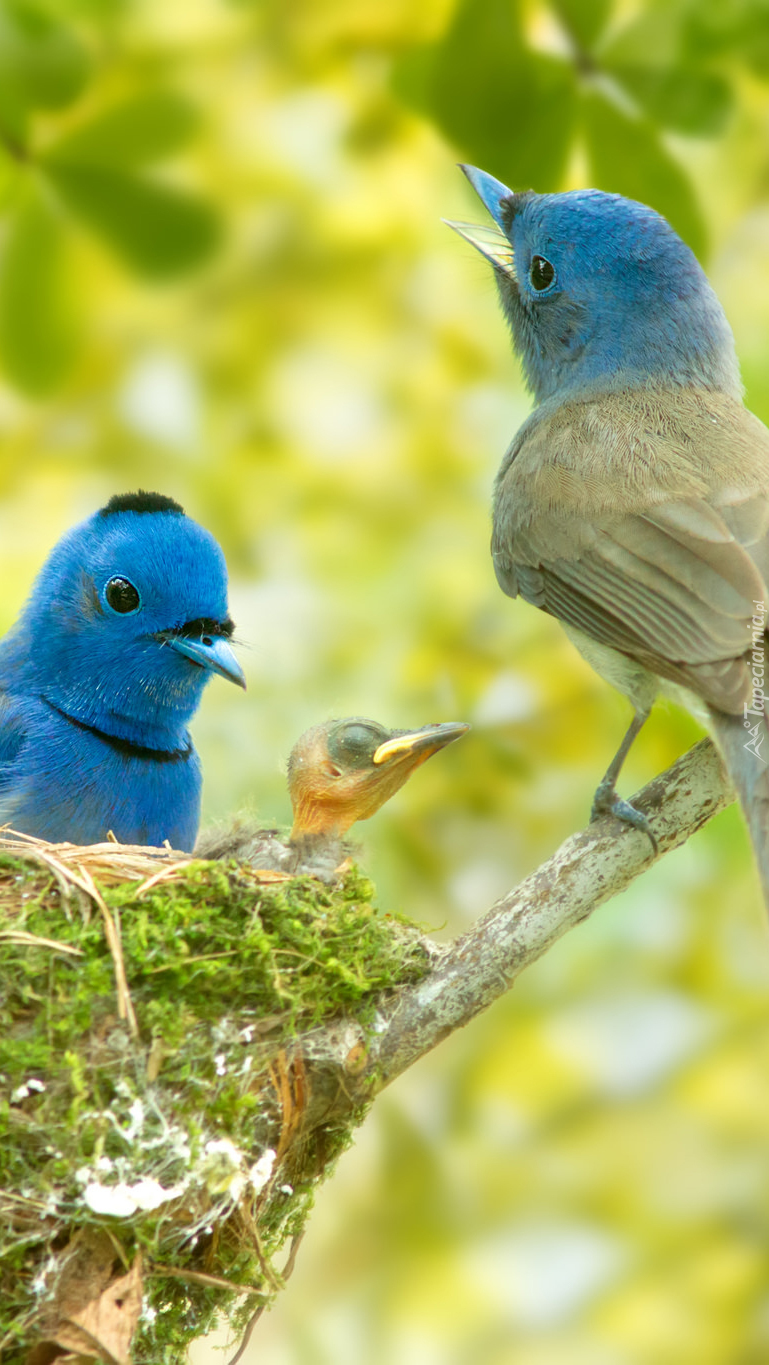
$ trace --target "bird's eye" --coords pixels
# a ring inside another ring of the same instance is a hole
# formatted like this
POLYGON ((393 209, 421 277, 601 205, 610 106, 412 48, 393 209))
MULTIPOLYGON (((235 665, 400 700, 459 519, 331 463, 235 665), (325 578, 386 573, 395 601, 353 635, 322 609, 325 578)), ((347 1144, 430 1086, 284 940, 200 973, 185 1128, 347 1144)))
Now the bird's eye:
POLYGON ((339 742, 345 749, 353 753, 363 752, 371 748, 372 743, 379 743, 378 739, 372 733, 370 727, 359 724, 347 724, 339 734, 339 742))
POLYGON ((343 772, 347 772, 352 768, 364 768, 370 765, 373 753, 380 744, 388 737, 389 733, 380 727, 375 727, 364 721, 355 720, 339 723, 332 727, 328 735, 328 753, 331 761, 337 764, 343 772))
POLYGON ((141 603, 139 592, 129 580, 119 575, 109 580, 105 589, 105 595, 108 605, 116 612, 120 614, 128 614, 137 610, 141 603))
POLYGON ((532 286, 536 291, 542 291, 548 288, 554 281, 556 272, 551 262, 542 256, 536 255, 532 259, 529 274, 529 279, 532 286))

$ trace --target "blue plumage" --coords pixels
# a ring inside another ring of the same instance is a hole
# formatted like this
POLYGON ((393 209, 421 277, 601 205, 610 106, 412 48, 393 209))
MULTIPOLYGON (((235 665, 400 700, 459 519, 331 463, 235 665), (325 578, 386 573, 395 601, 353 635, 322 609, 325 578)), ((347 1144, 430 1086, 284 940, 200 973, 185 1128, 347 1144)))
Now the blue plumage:
POLYGON ((538 403, 554 397, 560 401, 591 386, 602 391, 648 384, 650 378, 663 377, 677 384, 715 388, 740 397, 742 392, 732 333, 722 308, 695 256, 660 215, 644 204, 592 189, 555 194, 514 193, 483 172, 467 166, 465 172, 494 218, 510 252, 514 273, 499 266, 499 243, 492 241, 486 251, 469 226, 465 233, 496 266, 500 297, 526 377, 538 403), (541 261, 554 270, 552 280, 534 263, 541 261))
POLYGON ((213 671, 244 687, 244 676, 228 642, 233 628, 227 612, 227 578, 224 557, 212 536, 163 495, 139 493, 115 497, 102 510, 68 532, 53 549, 14 628, 0 641, 0 821, 41 838, 87 843, 103 840, 111 830, 120 842, 193 848, 199 821, 201 770, 187 727, 213 671))
POLYGON ((505 315, 537 406, 511 443, 496 480, 492 550, 499 585, 557 617, 584 656, 633 703, 635 717, 596 794, 593 814, 611 812, 653 836, 645 817, 616 795, 615 783, 632 739, 646 718, 660 686, 684 688, 705 702, 746 811, 769 904, 769 734, 766 699, 756 688, 756 653, 763 667, 769 580, 769 431, 744 407, 733 338, 723 310, 694 255, 661 217, 645 205, 591 189, 559 194, 514 193, 483 171, 463 168, 497 226, 452 225, 492 262, 505 315), (745 725, 756 727, 760 739, 749 749, 745 725))

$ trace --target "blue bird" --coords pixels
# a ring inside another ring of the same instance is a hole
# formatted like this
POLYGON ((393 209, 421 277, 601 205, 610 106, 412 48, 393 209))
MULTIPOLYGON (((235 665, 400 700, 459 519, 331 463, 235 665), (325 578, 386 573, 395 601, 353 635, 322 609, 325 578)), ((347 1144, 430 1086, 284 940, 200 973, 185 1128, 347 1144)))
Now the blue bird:
POLYGON ((483 171, 462 167, 495 223, 493 227, 451 224, 492 262, 503 309, 537 406, 513 439, 496 479, 491 550, 499 586, 557 617, 582 655, 633 704, 634 718, 595 795, 593 815, 610 812, 652 834, 644 817, 615 792, 621 766, 661 687, 704 702, 745 811, 769 905, 769 750, 766 701, 763 690, 769 547, 769 432, 744 406, 733 337, 720 303, 692 252, 658 213, 638 202, 590 189, 557 194, 515 193, 483 171))
POLYGON ((227 569, 218 543, 171 498, 141 491, 113 497, 102 509, 64 535, 46 560, 17 623, 0 642, 0 822, 43 839, 84 844, 105 840, 110 830, 120 842, 193 849, 199 822, 201 766, 186 727, 213 672, 245 688, 245 677, 228 642, 234 628, 227 612, 227 569))

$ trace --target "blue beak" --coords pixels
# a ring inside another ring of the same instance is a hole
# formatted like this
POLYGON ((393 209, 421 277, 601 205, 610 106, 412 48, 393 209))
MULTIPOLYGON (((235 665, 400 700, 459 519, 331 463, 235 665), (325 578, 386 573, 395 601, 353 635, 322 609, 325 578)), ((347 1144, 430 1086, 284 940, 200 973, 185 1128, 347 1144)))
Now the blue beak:
POLYGON ((159 632, 158 638, 200 667, 218 674, 246 690, 246 680, 243 671, 230 645, 223 636, 204 632, 199 637, 170 632, 159 632))
POLYGON ((494 220, 494 224, 479 225, 447 220, 442 220, 473 246, 498 270, 515 282, 516 273, 513 247, 502 226, 501 201, 513 194, 508 188, 488 174, 476 168, 465 165, 460 166, 494 220))
POLYGON ((460 164, 460 168, 467 178, 491 216, 500 228, 504 228, 501 213, 501 200, 512 197, 513 191, 489 174, 475 167, 465 164, 460 164))

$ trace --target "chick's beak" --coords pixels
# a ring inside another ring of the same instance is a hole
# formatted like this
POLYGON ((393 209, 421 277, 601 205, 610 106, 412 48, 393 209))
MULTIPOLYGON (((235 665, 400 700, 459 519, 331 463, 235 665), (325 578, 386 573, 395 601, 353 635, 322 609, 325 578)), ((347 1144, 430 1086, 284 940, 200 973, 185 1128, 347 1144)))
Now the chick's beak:
POLYGON ((426 726, 418 730, 394 736, 382 743, 374 752, 372 761, 375 766, 403 763, 409 770, 427 759, 439 750, 465 734, 470 728, 469 724, 452 722, 426 726))
POLYGON ((501 209, 502 200, 511 197, 512 191, 501 182, 478 168, 462 164, 460 167, 497 225, 477 225, 447 220, 443 221, 477 249, 496 268, 515 280, 516 274, 513 248, 503 228, 501 209))
MULTIPOLYGON (((443 723, 426 726, 416 731, 393 734, 379 745, 364 766, 348 766, 343 772, 336 768, 335 779, 330 782, 326 774, 329 757, 325 735, 308 754, 304 762, 289 763, 289 784, 294 816, 291 840, 295 842, 311 835, 343 835, 355 822, 370 818, 408 779, 413 770, 433 754, 465 733, 470 727, 463 723, 443 723)), ((319 731, 308 732, 317 736, 319 731)))
POLYGON ((246 690, 246 680, 243 671, 230 645, 223 636, 205 632, 199 636, 193 635, 189 636, 174 632, 161 632, 157 637, 198 666, 217 674, 246 690))

